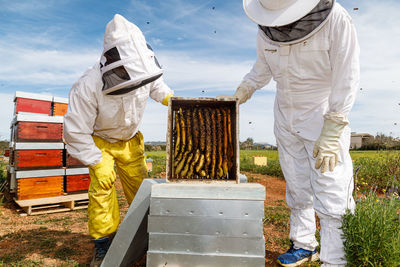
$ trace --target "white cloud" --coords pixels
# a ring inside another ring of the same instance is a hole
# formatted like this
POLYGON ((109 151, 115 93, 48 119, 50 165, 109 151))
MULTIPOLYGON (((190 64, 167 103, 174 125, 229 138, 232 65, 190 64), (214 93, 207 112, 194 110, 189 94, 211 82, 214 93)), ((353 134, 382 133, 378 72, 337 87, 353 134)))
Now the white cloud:
POLYGON ((0 54, 7 55, 7 57, 3 58, 0 67, 0 80, 7 81, 8 83, 27 84, 65 85, 71 85, 87 68, 95 63, 101 52, 100 50, 77 51, 59 50, 51 50, 30 48, 26 48, 19 44, 14 44, 13 49, 9 49, 8 45, 4 41, 0 43, 0 54))
POLYGON ((193 94, 192 90, 197 91, 201 89, 205 89, 209 92, 220 92, 224 91, 233 93, 243 77, 250 69, 254 61, 234 61, 227 58, 213 59, 205 57, 201 57, 183 52, 169 51, 159 51, 157 54, 161 63, 165 69, 165 80, 178 88, 177 93, 181 92, 187 96, 189 94, 193 94))

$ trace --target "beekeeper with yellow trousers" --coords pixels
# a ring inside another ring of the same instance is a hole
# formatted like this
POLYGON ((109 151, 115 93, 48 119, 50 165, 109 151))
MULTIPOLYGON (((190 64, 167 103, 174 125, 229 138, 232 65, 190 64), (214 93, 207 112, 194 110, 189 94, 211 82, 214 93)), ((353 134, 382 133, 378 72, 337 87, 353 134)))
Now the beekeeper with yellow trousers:
POLYGON ((280 163, 287 183, 286 192, 286 201, 291 210, 290 221, 290 238, 292 245, 288 251, 278 257, 278 263, 284 266, 297 266, 306 260, 318 260, 317 250, 315 212, 319 215, 321 227, 321 242, 320 259, 324 266, 345 266, 341 223, 341 217, 347 209, 354 211, 352 172, 352 162, 349 154, 350 132, 347 116, 353 104, 359 84, 359 48, 355 28, 351 18, 342 6, 333 0, 243 0, 243 7, 248 17, 258 25, 257 44, 257 59, 251 71, 243 78, 234 95, 241 103, 246 102, 256 90, 266 86, 273 77, 277 85, 274 112, 275 121, 274 130, 278 146, 280 163))
POLYGON ((89 167, 91 182, 89 188, 88 222, 90 235, 94 238, 95 252, 91 266, 99 266, 107 251, 113 235, 116 231, 120 222, 118 205, 114 183, 116 179, 116 171, 120 178, 127 201, 131 203, 143 179, 148 174, 145 162, 143 137, 139 130, 147 99, 151 98, 166 105, 173 92, 164 82, 162 76, 163 72, 151 48, 147 43, 140 29, 120 15, 116 14, 106 27, 104 38, 104 48, 100 61, 84 73, 82 77, 70 89, 68 111, 64 119, 64 133, 68 153, 89 167))

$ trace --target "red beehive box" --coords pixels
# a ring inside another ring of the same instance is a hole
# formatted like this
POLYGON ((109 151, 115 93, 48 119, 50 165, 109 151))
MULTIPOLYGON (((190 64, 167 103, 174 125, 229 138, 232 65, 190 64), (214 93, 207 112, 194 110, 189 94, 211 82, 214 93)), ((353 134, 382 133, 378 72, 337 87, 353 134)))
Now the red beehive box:
POLYGON ((65 191, 69 193, 76 192, 87 191, 89 187, 90 181, 89 171, 88 168, 76 168, 74 169, 66 169, 65 190, 65 191))
POLYGON ((12 125, 12 129, 13 137, 15 142, 62 142, 63 132, 63 116, 51 116, 31 114, 17 114, 14 118, 12 125))
POLYGON ((63 153, 64 143, 15 143, 13 156, 14 158, 13 162, 16 170, 38 169, 39 168, 45 169, 52 168, 59 168, 63 167, 63 153))
POLYGON ((42 114, 51 115, 52 96, 23 92, 17 91, 14 99, 15 105, 15 114, 22 113, 20 112, 31 113, 37 113, 42 114))
POLYGON ((68 98, 54 97, 53 100, 53 104, 52 115, 55 116, 63 116, 66 114, 68 106, 68 98))
POLYGON ((65 150, 65 155, 66 159, 65 162, 66 162, 65 166, 71 168, 71 167, 74 168, 85 167, 85 166, 82 162, 77 159, 73 157, 65 150))
POLYGON ((65 169, 53 169, 51 170, 42 170, 20 171, 15 171, 13 174, 17 182, 17 199, 21 200, 59 196, 63 195, 63 178, 65 173, 65 169))

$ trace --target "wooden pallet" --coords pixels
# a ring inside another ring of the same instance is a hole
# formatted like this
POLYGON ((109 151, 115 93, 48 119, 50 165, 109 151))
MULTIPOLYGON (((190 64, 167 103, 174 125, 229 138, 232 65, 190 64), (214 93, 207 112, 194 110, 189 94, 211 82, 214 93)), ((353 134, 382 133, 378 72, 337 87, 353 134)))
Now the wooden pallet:
POLYGON ((29 215, 36 215, 52 213, 69 211, 81 209, 84 209, 88 207, 88 193, 80 193, 82 194, 77 194, 61 196, 44 198, 24 200, 18 200, 14 198, 14 201, 27 213, 20 216, 29 215))

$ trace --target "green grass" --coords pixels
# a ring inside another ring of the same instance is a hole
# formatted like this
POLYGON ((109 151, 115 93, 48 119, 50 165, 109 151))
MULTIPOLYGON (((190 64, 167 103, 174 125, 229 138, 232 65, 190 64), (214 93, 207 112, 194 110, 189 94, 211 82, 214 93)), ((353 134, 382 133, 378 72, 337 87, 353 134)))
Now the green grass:
POLYGON ((146 151, 147 158, 151 158, 153 161, 153 166, 152 171, 150 174, 151 177, 159 177, 160 173, 166 171, 166 152, 164 151, 146 151))
POLYGON ((63 247, 61 248, 56 250, 54 254, 54 257, 62 260, 66 260, 70 258, 71 256, 79 254, 77 253, 79 252, 75 249, 68 247, 63 247))
POLYGON ((280 205, 278 206, 266 206, 264 209, 264 224, 272 224, 276 226, 285 228, 289 227, 290 213, 290 209, 285 205, 280 205))
POLYGON ((52 237, 46 237, 40 241, 40 246, 38 246, 42 249, 50 249, 55 247, 57 242, 57 239, 52 237))

